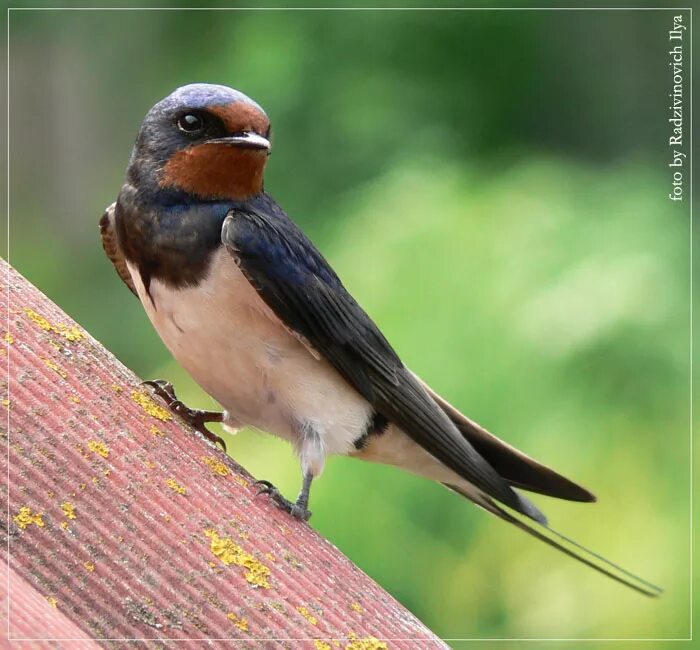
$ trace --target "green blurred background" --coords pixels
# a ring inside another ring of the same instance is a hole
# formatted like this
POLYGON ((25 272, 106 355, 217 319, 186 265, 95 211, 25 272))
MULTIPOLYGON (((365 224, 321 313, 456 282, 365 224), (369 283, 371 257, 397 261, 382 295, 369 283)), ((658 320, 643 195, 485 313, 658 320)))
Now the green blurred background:
MULTIPOLYGON (((535 497, 557 528, 666 588, 663 599, 650 600, 624 589, 489 516, 436 485, 389 468, 332 458, 312 494, 313 525, 442 637, 687 638, 689 628, 688 205, 670 202, 667 37, 673 12, 12 12, 10 16, 10 112, 11 262, 142 377, 169 377, 187 404, 210 408, 211 401, 170 358, 137 302, 116 276, 100 247, 96 221, 119 190, 135 133, 147 108, 177 86, 198 80, 233 85, 259 101, 271 116, 275 144, 265 185, 318 245, 411 367, 466 413, 522 449, 587 485, 600 497, 596 505, 572 504, 535 497)), ((288 496, 296 495, 301 477, 291 448, 265 434, 246 431, 229 440, 230 453, 258 477, 272 479, 288 496)))

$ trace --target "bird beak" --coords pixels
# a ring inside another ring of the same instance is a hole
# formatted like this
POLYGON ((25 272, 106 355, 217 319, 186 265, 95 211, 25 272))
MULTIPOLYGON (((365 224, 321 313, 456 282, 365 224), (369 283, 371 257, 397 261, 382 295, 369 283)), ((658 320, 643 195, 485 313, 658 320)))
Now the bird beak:
POLYGON ((269 152, 271 148, 271 144, 268 139, 254 132, 251 131, 231 136, 209 140, 207 143, 212 144, 226 144, 244 149, 252 149, 263 150, 269 152))

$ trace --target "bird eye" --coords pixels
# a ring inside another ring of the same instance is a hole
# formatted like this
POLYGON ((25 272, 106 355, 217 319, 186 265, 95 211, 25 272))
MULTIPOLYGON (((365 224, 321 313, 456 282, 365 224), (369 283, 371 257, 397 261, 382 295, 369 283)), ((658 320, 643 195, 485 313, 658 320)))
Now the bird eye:
POLYGON ((204 129, 204 121, 202 117, 194 113, 186 113, 178 118, 177 125, 180 130, 191 135, 196 134, 204 129))

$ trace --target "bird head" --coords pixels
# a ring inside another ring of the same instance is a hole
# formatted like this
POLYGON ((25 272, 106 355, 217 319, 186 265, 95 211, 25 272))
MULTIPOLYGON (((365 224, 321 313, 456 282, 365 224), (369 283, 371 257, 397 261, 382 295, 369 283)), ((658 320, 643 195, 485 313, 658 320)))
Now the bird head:
POLYGON ((128 177, 136 187, 146 186, 149 190, 181 193, 202 200, 241 200, 262 192, 264 168, 270 151, 270 121, 260 106, 241 92, 225 86, 199 83, 182 86, 153 106, 145 117, 136 141, 129 166, 128 177))

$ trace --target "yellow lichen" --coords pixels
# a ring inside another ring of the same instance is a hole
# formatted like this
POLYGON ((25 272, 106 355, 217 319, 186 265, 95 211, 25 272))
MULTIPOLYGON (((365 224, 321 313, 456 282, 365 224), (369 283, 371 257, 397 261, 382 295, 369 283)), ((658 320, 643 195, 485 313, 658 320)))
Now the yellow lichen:
POLYGON ((53 329, 67 340, 73 342, 77 342, 81 341, 85 337, 84 332, 77 327, 73 326, 70 327, 60 324, 53 329))
POLYGON ((276 562, 277 561, 275 556, 273 553, 269 552, 268 551, 265 555, 265 556, 268 560, 272 562, 276 562))
POLYGON ((317 625, 318 622, 315 616, 313 616, 307 607, 303 606, 297 606, 296 609, 307 621, 313 625, 317 625))
POLYGON ((9 410, 11 407, 11 401, 8 399, 3 399, 2 401, 2 405, 9 410))
POLYGON ((69 341, 74 342, 82 340, 85 336, 84 332, 75 326, 67 326, 63 324, 53 325, 45 318, 30 308, 25 308, 24 311, 31 320, 41 329, 45 331, 51 331, 60 335, 69 341))
POLYGON ((359 602, 352 602, 350 606, 355 612, 359 613, 363 613, 364 611, 363 607, 361 606, 359 602))
POLYGON ((96 571, 95 570, 95 565, 94 563, 90 561, 86 561, 83 565, 87 571, 92 572, 96 571))
POLYGON ((345 646, 345 650, 388 650, 388 646, 386 642, 381 641, 375 637, 371 636, 363 638, 358 638, 356 634, 352 632, 349 632, 350 643, 345 646))
POLYGON ((233 622, 236 627, 245 632, 249 631, 249 624, 247 618, 237 616, 234 612, 229 612, 226 617, 233 622))
POLYGON ((88 444, 89 450, 105 458, 109 457, 109 448, 105 443, 101 441, 91 440, 88 444))
POLYGON ((110 387, 116 393, 120 393, 124 391, 123 387, 120 386, 120 385, 112 383, 110 387))
POLYGON ((32 524, 34 524, 40 527, 44 527, 45 523, 43 520, 43 513, 33 513, 32 509, 26 506, 22 506, 17 514, 12 518, 16 522, 20 529, 25 529, 32 524))
POLYGON ((234 479, 237 483, 243 487, 249 487, 250 483, 247 480, 240 476, 236 475, 234 475, 234 479))
POLYGON ((314 644, 315 650, 331 650, 331 645, 319 639, 315 639, 314 644))
POLYGON ((53 328, 50 322, 31 308, 25 308, 24 311, 31 320, 41 329, 47 331, 51 331, 53 328))
POLYGON ((68 400, 69 399, 72 402, 79 404, 81 401, 80 397, 73 395, 74 396, 69 396, 68 400))
POLYGON ((230 474, 228 467, 222 462, 212 456, 207 457, 202 457, 202 461, 210 467, 213 473, 217 474, 221 476, 226 476, 230 474))
POLYGON ((164 432, 155 425, 150 426, 150 431, 153 435, 160 436, 165 436, 164 432))
POLYGON ((47 492, 47 495, 49 498, 53 498, 55 496, 55 492, 52 490, 51 490, 47 492))
POLYGON ((205 535, 211 539, 211 543, 210 547, 213 554, 224 564, 228 566, 232 564, 245 567, 247 570, 244 575, 247 581, 252 585, 269 589, 271 586, 269 582, 270 569, 236 543, 230 538, 220 537, 215 530, 210 529, 205 531, 205 535))
POLYGON ((4 339, 7 344, 10 345, 14 344, 15 339, 13 335, 9 332, 8 331, 5 335, 4 339))
POLYGON ((69 502, 65 502, 60 505, 67 519, 76 519, 77 517, 75 510, 75 506, 69 502))
POLYGON ((166 483, 171 489, 179 494, 184 495, 187 493, 187 488, 181 485, 173 478, 168 478, 166 483))
POLYGON ((51 597, 47 597, 47 600, 52 607, 57 608, 58 602, 57 598, 53 596, 49 596, 51 597))
POLYGON ((51 360, 43 357, 44 364, 50 369, 54 371, 58 374, 63 378, 67 377, 66 371, 61 368, 58 364, 51 360))
POLYGON ((169 411, 155 403, 151 397, 142 392, 134 390, 131 393, 132 400, 141 406, 144 411, 153 417, 162 421, 167 421, 172 420, 172 415, 169 411))

